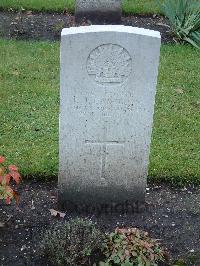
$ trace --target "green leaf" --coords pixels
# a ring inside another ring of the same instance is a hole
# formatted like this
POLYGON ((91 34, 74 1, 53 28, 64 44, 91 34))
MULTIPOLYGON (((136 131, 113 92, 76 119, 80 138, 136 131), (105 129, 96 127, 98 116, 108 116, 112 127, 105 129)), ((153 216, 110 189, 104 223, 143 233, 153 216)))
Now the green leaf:
POLYGON ((135 265, 131 262, 126 262, 120 265, 124 266, 131 266, 135 265))
POLYGON ((168 17, 173 32, 178 38, 180 42, 187 42, 194 46, 194 47, 199 48, 200 46, 200 2, 197 0, 164 0, 163 5, 162 3, 161 8, 166 17, 168 17))

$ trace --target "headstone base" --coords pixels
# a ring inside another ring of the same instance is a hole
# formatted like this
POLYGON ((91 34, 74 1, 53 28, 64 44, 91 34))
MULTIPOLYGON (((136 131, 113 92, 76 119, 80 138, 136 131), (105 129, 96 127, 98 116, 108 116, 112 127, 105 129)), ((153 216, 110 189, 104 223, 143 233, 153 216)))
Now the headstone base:
POLYGON ((107 23, 114 24, 120 24, 121 22, 122 9, 121 8, 121 0, 76 0, 75 16, 76 22, 80 23, 80 22, 84 21, 88 21, 92 23, 93 24, 103 24, 107 23))
POLYGON ((121 14, 120 10, 112 11, 105 11, 94 10, 85 12, 82 11, 76 12, 75 19, 77 23, 80 23, 84 21, 88 21, 92 23, 97 25, 100 24, 120 24, 121 22, 121 14))
POLYGON ((59 190, 58 207, 61 210, 73 213, 83 214, 106 215, 111 215, 116 213, 124 215, 132 215, 143 212, 145 208, 145 194, 143 188, 138 188, 134 191, 128 191, 120 187, 113 189, 113 186, 109 188, 110 187, 93 188, 95 187, 88 188, 84 190, 78 191, 73 187, 71 188, 68 186, 61 186, 59 190), (137 191, 137 194, 134 192, 137 191))

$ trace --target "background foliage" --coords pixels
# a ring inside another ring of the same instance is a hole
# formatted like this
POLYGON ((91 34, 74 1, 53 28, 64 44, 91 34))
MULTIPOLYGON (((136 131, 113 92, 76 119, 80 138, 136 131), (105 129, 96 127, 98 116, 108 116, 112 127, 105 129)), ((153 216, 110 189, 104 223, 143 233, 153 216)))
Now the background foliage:
MULTIPOLYGON (((75 0, 47 0, 43 1, 39 0, 1 0, 0 3, 0 8, 3 9, 9 9, 18 10, 22 9, 39 11, 58 12, 62 12, 65 10, 67 10, 73 13, 74 12, 75 0)), ((157 0, 123 0, 123 11, 125 14, 138 13, 145 13, 143 14, 152 13, 159 13, 160 11, 159 7, 157 3, 157 0)))
POLYGON ((195 47, 200 49, 200 1, 196 0, 165 0, 163 4, 161 5, 161 9, 166 16, 168 18, 171 25, 172 30, 178 42, 187 42, 194 46, 195 47))
POLYGON ((41 250, 53 264, 54 265, 62 266, 67 265, 89 265, 89 259, 92 255, 92 254, 101 249, 104 238, 104 234, 96 228, 94 223, 89 220, 76 218, 64 223, 58 223, 52 228, 46 231, 40 246, 41 250))

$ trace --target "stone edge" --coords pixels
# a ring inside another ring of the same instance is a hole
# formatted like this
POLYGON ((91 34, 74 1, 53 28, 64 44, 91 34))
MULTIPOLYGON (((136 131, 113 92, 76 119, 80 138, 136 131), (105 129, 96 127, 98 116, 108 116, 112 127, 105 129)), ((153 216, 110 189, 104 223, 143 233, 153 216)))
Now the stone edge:
POLYGON ((86 26, 74 27, 66 28, 62 29, 61 35, 62 37, 68 35, 78 34, 89 33, 108 32, 109 32, 130 33, 140 35, 152 37, 161 39, 161 36, 159 31, 157 31, 141 28, 128 26, 120 25, 94 25, 90 26, 86 26))

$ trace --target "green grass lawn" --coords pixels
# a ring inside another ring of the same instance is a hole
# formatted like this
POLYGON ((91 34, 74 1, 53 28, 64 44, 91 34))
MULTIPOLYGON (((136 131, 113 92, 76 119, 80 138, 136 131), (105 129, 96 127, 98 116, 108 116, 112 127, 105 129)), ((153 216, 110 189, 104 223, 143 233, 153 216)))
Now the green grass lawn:
MULTIPOLYGON (((14 10, 19 10, 23 8, 27 10, 46 11, 50 12, 54 11, 61 12, 67 9, 71 12, 74 12, 74 0, 20 0, 0 0, 0 8, 3 9, 8 9, 12 8, 14 10)), ((159 9, 157 4, 157 0, 123 0, 123 12, 126 14, 137 13, 141 13, 145 14, 150 13, 159 13, 159 9)))
MULTIPOLYGON (((59 106, 59 43, 37 42, 32 43, 19 41, 12 41, 0 40, 0 97, 1 101, 0 116, 0 153, 8 157, 8 162, 16 164, 20 167, 23 176, 47 177, 56 176, 58 171, 58 128, 59 106)), ((200 78, 199 72, 200 66, 199 51, 189 46, 162 45, 155 115, 149 174, 151 179, 166 180, 173 182, 200 182, 200 144, 199 140, 200 124, 200 94, 199 90, 200 78)))

